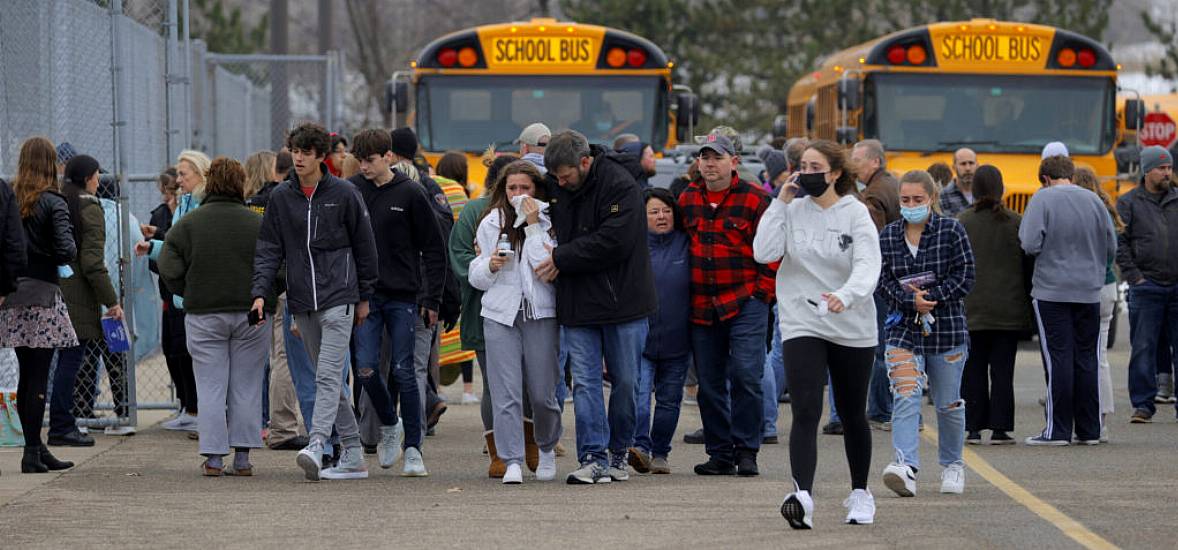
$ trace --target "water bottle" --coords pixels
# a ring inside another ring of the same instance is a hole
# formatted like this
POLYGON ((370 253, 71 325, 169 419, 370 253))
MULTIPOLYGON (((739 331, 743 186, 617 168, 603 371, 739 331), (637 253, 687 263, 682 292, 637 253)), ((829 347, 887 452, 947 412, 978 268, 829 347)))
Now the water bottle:
POLYGON ((503 270, 510 270, 510 256, 514 255, 511 242, 507 234, 505 233, 501 233, 496 246, 496 253, 501 256, 509 256, 509 262, 503 266, 503 270))

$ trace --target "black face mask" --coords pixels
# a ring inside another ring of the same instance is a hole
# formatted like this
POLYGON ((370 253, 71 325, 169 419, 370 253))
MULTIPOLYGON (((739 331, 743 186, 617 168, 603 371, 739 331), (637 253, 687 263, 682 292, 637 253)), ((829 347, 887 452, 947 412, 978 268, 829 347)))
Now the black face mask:
POLYGON ((819 196, 825 193, 830 184, 825 180, 826 173, 801 173, 797 181, 799 185, 806 194, 813 197, 819 196))

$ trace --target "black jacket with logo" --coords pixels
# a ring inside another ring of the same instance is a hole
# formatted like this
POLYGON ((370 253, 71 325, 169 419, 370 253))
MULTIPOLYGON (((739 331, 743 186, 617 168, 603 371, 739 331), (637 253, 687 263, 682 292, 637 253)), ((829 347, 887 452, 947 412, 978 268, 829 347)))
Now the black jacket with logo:
POLYGON ((418 303, 419 291, 425 289, 420 304, 435 311, 439 309, 447 269, 444 239, 434 210, 423 186, 397 171, 393 171, 393 180, 381 186, 359 174, 349 179, 361 194, 368 209, 378 251, 378 278, 374 294, 380 298, 413 304, 418 303), (420 269, 424 265, 424 274, 420 269))
POLYGON ((292 313, 305 313, 347 304, 355 304, 372 296, 378 275, 376 246, 368 212, 361 197, 352 184, 331 175, 321 162, 322 176, 309 200, 300 188, 297 175, 292 171, 289 180, 282 183, 270 193, 256 247, 251 294, 254 298, 271 296, 277 274, 285 260, 288 305, 292 313))
POLYGON ((1143 184, 1118 198, 1117 210, 1126 228, 1118 235, 1117 260, 1124 280, 1134 284, 1144 279, 1163 285, 1178 284, 1178 189, 1172 188, 1159 197, 1148 192, 1143 184))
POLYGON ((556 280, 557 316, 561 325, 575 326, 623 323, 647 317, 656 311, 657 302, 646 239, 647 229, 645 211, 639 187, 630 173, 619 160, 620 155, 592 145, 593 163, 578 191, 566 191, 550 179, 552 218, 558 244, 553 253, 553 260, 560 273, 556 280))

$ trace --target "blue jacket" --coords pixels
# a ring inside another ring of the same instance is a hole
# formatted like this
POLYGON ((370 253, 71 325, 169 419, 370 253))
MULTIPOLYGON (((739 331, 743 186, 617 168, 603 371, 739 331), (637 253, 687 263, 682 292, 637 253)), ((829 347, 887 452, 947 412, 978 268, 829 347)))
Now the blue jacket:
POLYGON ((682 231, 676 230, 664 235, 648 233, 648 244, 658 301, 657 311, 649 317, 649 331, 643 356, 650 360, 667 360, 686 356, 691 352, 690 327, 691 299, 690 294, 690 238, 682 231))

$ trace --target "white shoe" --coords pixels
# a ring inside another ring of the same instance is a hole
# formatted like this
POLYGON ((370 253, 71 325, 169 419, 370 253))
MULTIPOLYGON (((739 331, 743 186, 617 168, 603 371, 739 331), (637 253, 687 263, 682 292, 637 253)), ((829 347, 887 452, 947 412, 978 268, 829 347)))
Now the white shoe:
POLYGON ((902 497, 914 497, 916 493, 916 476, 910 466, 893 462, 886 467, 883 474, 883 480, 886 486, 898 495, 902 497))
POLYGON ((170 431, 197 431, 197 417, 187 413, 183 413, 170 420, 160 423, 161 427, 170 431))
POLYGON ((388 469, 392 467, 401 456, 404 434, 402 421, 399 418, 397 422, 394 426, 380 426, 381 439, 377 446, 378 461, 381 468, 388 469))
POLYGON ((1106 424, 1102 426, 1100 431, 1099 442, 1102 443, 1108 443, 1110 439, 1109 430, 1109 426, 1106 424))
POLYGON ((869 490, 859 489, 854 489, 842 504, 849 510, 845 520, 846 524, 865 525, 872 524, 874 520, 874 516, 876 508, 873 496, 869 490))
POLYGON ((475 404, 480 403, 480 399, 476 395, 472 393, 464 393, 462 399, 461 403, 465 405, 468 404, 475 404))
POLYGON ((324 470, 320 473, 321 479, 336 480, 368 479, 368 470, 363 457, 362 447, 345 447, 342 452, 339 460, 336 466, 324 470))
POLYGON ((785 496, 780 511, 782 515, 793 529, 813 529, 813 514, 814 506, 813 501, 809 492, 797 490, 785 496))
POLYGON ((84 426, 79 426, 78 429, 81 434, 88 435, 89 431, 88 427, 84 426))
POLYGON ((959 464, 951 464, 944 469, 941 476, 942 482, 940 492, 947 494, 962 494, 964 489, 965 479, 964 466, 959 464))
POLYGON ((535 474, 537 481, 551 481, 555 479, 557 472, 557 468, 555 451, 551 451, 547 452, 541 451, 539 457, 539 463, 535 474))
POLYGON ((404 463, 401 477, 427 477, 428 473, 424 465, 422 455, 419 449, 411 447, 404 451, 404 463))
POLYGON ((517 463, 513 463, 508 465, 502 480, 502 484, 522 484, 523 480, 521 466, 517 463))
POLYGON ((107 436, 132 436, 136 434, 136 428, 132 426, 121 426, 115 427, 111 426, 104 429, 104 434, 107 436))
POLYGON ((306 479, 310 481, 320 481, 321 467, 323 455, 323 447, 322 443, 316 440, 312 440, 307 447, 300 450, 296 458, 296 463, 303 469, 306 479))

